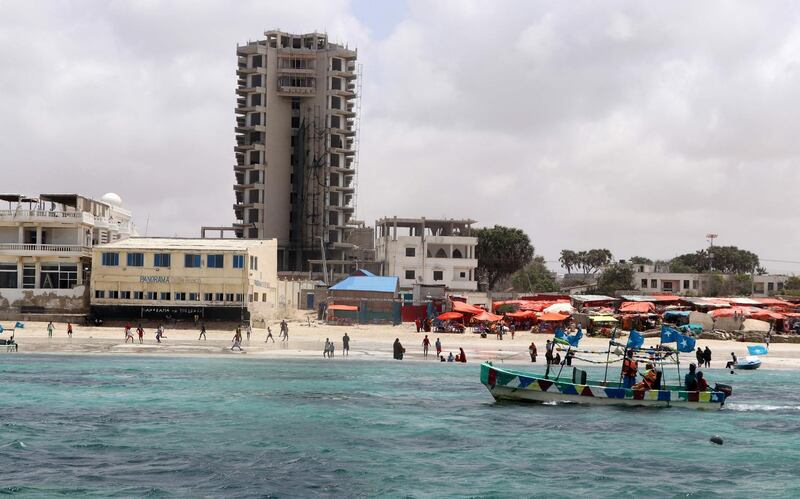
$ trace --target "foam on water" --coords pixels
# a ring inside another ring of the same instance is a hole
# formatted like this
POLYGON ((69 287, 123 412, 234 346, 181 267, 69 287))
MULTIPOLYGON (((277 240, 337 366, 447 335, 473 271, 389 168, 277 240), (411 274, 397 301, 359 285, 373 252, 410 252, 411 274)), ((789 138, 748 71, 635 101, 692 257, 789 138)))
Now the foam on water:
MULTIPOLYGON (((573 404, 529 405, 495 402, 478 380, 478 364, 322 361, 276 361, 233 359, 36 356, 5 356, 0 368, 5 388, 0 392, 2 492, 31 496, 207 496, 248 497, 256 495, 307 496, 478 496, 485 497, 662 495, 668 486, 670 496, 800 496, 800 481, 795 464, 800 458, 796 435, 800 432, 800 401, 792 372, 763 370, 733 379, 734 396, 722 411, 588 407, 573 404), (723 447, 707 445, 710 436, 718 434, 726 441, 723 447), (654 464, 644 474, 635 471, 645 457, 654 464)), ((705 370, 712 381, 732 382, 726 371, 705 370)))

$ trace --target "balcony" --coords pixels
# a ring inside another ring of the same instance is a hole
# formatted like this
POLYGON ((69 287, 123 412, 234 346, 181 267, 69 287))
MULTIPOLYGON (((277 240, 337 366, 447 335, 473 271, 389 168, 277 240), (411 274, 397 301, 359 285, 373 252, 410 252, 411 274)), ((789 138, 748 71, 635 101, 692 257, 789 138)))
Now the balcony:
POLYGON ((60 256, 73 256, 78 257, 82 256, 91 257, 92 248, 88 246, 78 245, 40 244, 14 243, 0 243, 0 253, 7 255, 20 256, 57 254, 60 256))
POLYGON ((0 222, 52 222, 68 224, 75 224, 80 223, 95 224, 95 218, 92 214, 84 212, 72 212, 39 210, 0 210, 0 222))
POLYGON ((277 94, 281 96, 313 97, 316 95, 316 91, 315 87, 301 87, 285 85, 278 85, 277 94))

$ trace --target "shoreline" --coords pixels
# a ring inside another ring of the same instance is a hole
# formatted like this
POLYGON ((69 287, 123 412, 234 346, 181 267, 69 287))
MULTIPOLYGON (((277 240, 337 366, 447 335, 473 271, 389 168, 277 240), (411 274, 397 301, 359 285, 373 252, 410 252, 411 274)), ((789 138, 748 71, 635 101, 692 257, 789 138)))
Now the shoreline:
MULTIPOLYGON (((243 353, 230 350, 233 331, 214 329, 214 323, 207 328, 207 340, 198 340, 199 330, 185 328, 179 329, 166 329, 164 342, 159 344, 154 340, 155 329, 145 329, 144 343, 125 344, 123 327, 96 327, 74 326, 74 337, 70 340, 66 335, 66 324, 56 324, 53 338, 47 338, 46 323, 26 323, 25 328, 14 331, 20 352, 0 351, 0 354, 100 355, 132 357, 139 356, 153 357, 226 358, 237 356, 256 360, 310 360, 331 361, 344 360, 360 362, 393 361, 392 344, 398 337, 406 350, 404 362, 436 362, 434 342, 440 337, 443 347, 443 355, 456 354, 459 348, 464 348, 469 364, 475 364, 487 360, 497 361, 516 366, 544 366, 545 343, 553 335, 518 332, 512 340, 509 334, 502 340, 469 333, 416 333, 413 324, 340 326, 292 321, 288 322, 290 331, 288 343, 277 338, 278 324, 272 325, 275 342, 265 343, 266 329, 254 329, 250 343, 245 338, 242 342, 243 353), (336 346, 333 359, 325 359, 322 354, 326 338, 332 339, 336 346), (342 336, 346 333, 351 338, 350 356, 342 357, 342 336), (538 348, 537 364, 530 363, 528 348, 532 340, 538 348), (432 343, 428 360, 423 358, 422 341, 426 334, 432 343)), ((770 347, 770 354, 762 357, 762 369, 800 370, 800 344, 788 343, 773 343, 770 347)), ((749 343, 726 340, 699 340, 697 346, 710 346, 713 354, 711 368, 723 369, 733 351, 740 358, 747 356, 746 347, 749 343)), ((607 348, 608 338, 586 337, 581 342, 580 349, 601 350, 607 348)), ((687 352, 680 361, 683 366, 695 361, 695 356, 687 352)), ((575 359, 573 365, 582 367, 599 365, 575 359)), ((7 329, 0 337, 6 339, 11 337, 7 329)), ((588 358, 600 361, 600 355, 592 354, 588 358)), ((655 344, 652 338, 648 338, 644 345, 655 344)))

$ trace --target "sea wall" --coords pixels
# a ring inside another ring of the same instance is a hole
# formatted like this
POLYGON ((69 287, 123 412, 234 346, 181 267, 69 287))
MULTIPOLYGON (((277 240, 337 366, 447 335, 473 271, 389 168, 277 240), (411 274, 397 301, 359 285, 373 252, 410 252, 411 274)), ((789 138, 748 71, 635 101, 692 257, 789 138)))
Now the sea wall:
POLYGON ((69 314, 82 314, 88 312, 88 290, 86 285, 80 285, 70 289, 0 289, 0 318, 6 319, 15 318, 28 313, 69 314))

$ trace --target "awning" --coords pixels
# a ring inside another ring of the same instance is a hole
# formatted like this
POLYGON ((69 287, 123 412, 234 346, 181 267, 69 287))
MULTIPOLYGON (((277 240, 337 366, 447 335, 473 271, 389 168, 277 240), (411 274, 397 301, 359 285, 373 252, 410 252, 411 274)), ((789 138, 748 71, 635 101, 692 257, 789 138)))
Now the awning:
POLYGON ((330 304, 327 308, 327 310, 352 311, 358 311, 358 306, 344 305, 330 304))
POLYGON ((622 313, 651 313, 655 311, 655 305, 651 302, 634 302, 626 301, 621 304, 619 311, 622 313))
POLYGON ((593 316, 589 317, 589 319, 594 322, 601 323, 615 323, 619 321, 615 318, 611 316, 593 316))
POLYGON ((485 310, 481 308, 458 301, 452 301, 452 307, 453 311, 475 315, 485 312, 485 310))
POLYGON ((524 310, 526 311, 521 311, 506 313, 505 315, 508 317, 516 319, 522 319, 535 317, 535 313, 532 311, 524 310))
POLYGON ((473 320, 477 321, 496 322, 502 320, 503 317, 499 315, 493 314, 487 311, 483 311, 483 312, 474 316, 473 320))
POLYGON ((543 313, 538 315, 538 320, 541 321, 554 322, 558 322, 563 321, 569 318, 570 316, 556 313, 543 313))
POLYGON ((760 310, 758 311, 754 311, 750 313, 750 318, 766 321, 773 320, 781 320, 786 317, 782 314, 774 311, 768 310, 760 310))
POLYGON ((447 312, 440 314, 437 318, 444 321, 447 320, 455 320, 463 318, 463 314, 458 312, 447 312))

